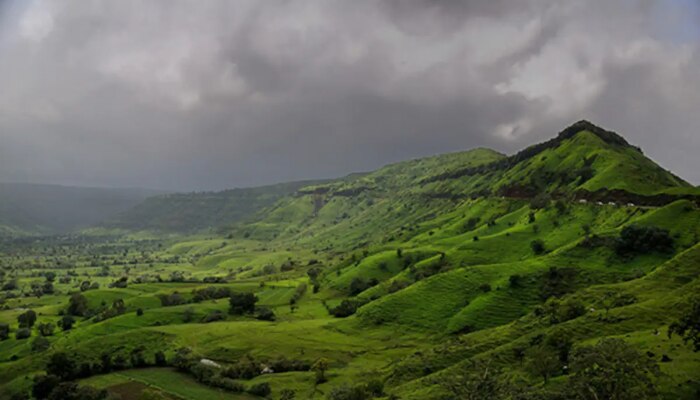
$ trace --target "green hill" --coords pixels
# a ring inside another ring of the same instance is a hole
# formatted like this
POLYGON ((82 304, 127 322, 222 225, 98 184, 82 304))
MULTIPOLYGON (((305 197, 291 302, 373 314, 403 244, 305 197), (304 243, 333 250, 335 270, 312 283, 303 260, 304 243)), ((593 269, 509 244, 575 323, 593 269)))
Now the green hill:
POLYGON ((134 231, 180 232, 180 236, 66 236, 4 242, 0 254, 3 308, 0 318, 10 329, 9 338, 0 341, 0 394, 27 393, 47 370, 68 380, 136 398, 291 398, 348 399, 494 399, 545 400, 611 398, 610 390, 640 399, 696 399, 700 389, 700 353, 676 334, 669 336, 669 326, 689 316, 700 289, 700 191, 653 162, 619 135, 580 121, 549 140, 508 157, 485 148, 397 163, 369 173, 323 182, 306 182, 217 193, 168 195, 151 198, 113 220, 109 226, 134 231), (23 340, 17 318, 29 309, 36 311, 38 323, 62 321, 66 313, 76 313, 74 327, 49 334, 42 345, 38 326, 29 330, 32 338, 23 340), (68 360, 58 372, 51 361, 57 353, 68 360))
POLYGON ((146 230, 160 232, 170 232, 191 233, 210 228, 214 228, 248 219, 254 216, 263 209, 272 205, 282 198, 293 195, 300 188, 316 182, 313 181, 303 181, 252 188, 235 189, 216 192, 184 193, 167 194, 151 197, 100 225, 104 227, 131 230, 146 230))

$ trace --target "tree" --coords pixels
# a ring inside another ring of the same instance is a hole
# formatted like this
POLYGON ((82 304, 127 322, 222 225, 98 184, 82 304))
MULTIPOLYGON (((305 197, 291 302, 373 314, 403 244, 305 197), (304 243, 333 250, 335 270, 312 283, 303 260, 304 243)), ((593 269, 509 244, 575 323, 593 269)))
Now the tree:
POLYGON ((143 316, 144 312, 142 308, 138 308, 136 311, 136 315, 139 316, 143 316))
POLYGON ((534 254, 539 255, 543 254, 546 250, 544 242, 540 239, 536 239, 538 240, 533 240, 530 245, 532 250, 534 254))
POLYGON ((66 331, 71 330, 75 322, 75 319, 70 315, 64 315, 59 322, 59 325, 63 331, 66 331))
POLYGON ((7 340, 9 337, 10 329, 10 325, 6 323, 0 323, 0 340, 7 340))
POLYGON ((326 382, 325 373, 329 367, 329 361, 325 358, 320 358, 312 365, 311 370, 316 372, 316 383, 318 384, 326 382))
POLYGON ((694 353, 700 351, 700 298, 698 298, 693 301, 689 310, 677 321, 671 324, 668 331, 669 339, 675 333, 682 337, 685 343, 692 342, 694 350, 694 353))
POLYGON ((248 293, 232 292, 229 300, 230 306, 229 313, 233 315, 240 315, 253 313, 255 309, 255 305, 258 300, 254 293, 248 293))
POLYGON ((43 294, 53 294, 55 290, 52 282, 51 281, 47 281, 42 285, 41 290, 43 294))
POLYGON ((266 321, 274 321, 276 317, 273 311, 269 308, 265 307, 261 307, 258 311, 256 317, 256 319, 266 321))
POLYGON ((69 301, 69 305, 67 311, 68 315, 79 316, 85 316, 89 308, 88 301, 86 297, 79 293, 74 293, 71 297, 69 301))
POLYGON ((445 383, 446 389, 457 398, 465 400, 487 400, 504 398, 513 391, 508 380, 504 377, 501 369, 493 366, 488 362, 471 362, 460 375, 459 379, 451 380, 445 383))
POLYGON ((510 287, 515 288, 517 288, 521 286, 522 278, 522 276, 517 274, 514 274, 509 277, 509 283, 510 287))
POLYGON ((642 400, 656 398, 656 391, 654 386, 653 377, 660 375, 658 365, 651 359, 640 353, 621 339, 608 338, 600 340, 595 346, 585 346, 576 350, 572 356, 571 369, 574 375, 570 378, 571 398, 586 400, 606 399, 613 400, 642 400))
POLYGON ((73 378, 75 374, 76 365, 73 360, 64 352, 57 352, 52 355, 47 364, 46 369, 47 373, 51 375, 55 375, 63 380, 69 380, 73 378))
POLYGON ((46 337, 47 336, 52 336, 54 332, 55 327, 53 323, 49 322, 45 323, 39 323, 37 326, 39 331, 41 335, 42 336, 46 337))
POLYGON ((163 366, 167 365, 167 360, 165 354, 161 351, 157 351, 154 355, 154 362, 156 366, 163 366))
POLYGON ((80 386, 74 382, 65 382, 57 385, 47 399, 50 400, 102 400, 108 398, 108 392, 105 390, 99 390, 89 386, 80 386))
POLYGON ((36 321, 37 317, 36 313, 32 310, 29 310, 22 314, 21 314, 17 317, 20 328, 32 328, 34 325, 36 321))
POLYGON ((556 354, 545 347, 541 345, 531 350, 527 365, 528 365, 528 369, 538 376, 542 378, 545 385, 548 383, 550 377, 561 369, 560 361, 556 354))
POLYGON ((91 285, 91 282, 89 281, 83 281, 80 286, 80 291, 83 292, 84 292, 90 289, 91 285))
POLYGON ((548 207, 551 201, 551 197, 549 194, 545 193, 540 193, 531 200, 530 204, 530 208, 534 210, 544 209, 548 207))
POLYGON ((60 382, 59 376, 51 375, 37 375, 33 378, 32 393, 33 397, 37 399, 46 399, 54 389, 60 382))

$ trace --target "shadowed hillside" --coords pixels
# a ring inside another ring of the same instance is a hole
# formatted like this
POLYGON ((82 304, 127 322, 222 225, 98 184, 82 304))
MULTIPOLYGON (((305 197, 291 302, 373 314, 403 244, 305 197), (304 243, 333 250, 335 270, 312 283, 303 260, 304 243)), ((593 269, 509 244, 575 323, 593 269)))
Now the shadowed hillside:
MULTIPOLYGON (((158 194, 159 191, 139 189, 115 189, 70 187, 54 185, 10 183, 0 183, 0 225, 6 227, 5 233, 46 233, 65 232, 94 225, 104 220, 133 207, 148 197, 158 194)), ((4 232, 0 227, 0 233, 4 232)))

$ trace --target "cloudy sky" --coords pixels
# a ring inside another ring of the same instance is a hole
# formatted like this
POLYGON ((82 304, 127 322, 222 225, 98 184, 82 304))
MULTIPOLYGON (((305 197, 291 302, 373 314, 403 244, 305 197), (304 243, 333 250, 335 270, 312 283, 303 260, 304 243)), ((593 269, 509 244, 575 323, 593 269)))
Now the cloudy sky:
POLYGON ((0 0, 0 180, 100 186, 132 186, 178 190, 218 189, 309 178, 334 177, 409 158, 485 146, 507 153, 550 137, 569 124, 584 118, 622 134, 661 164, 696 184, 700 182, 700 5, 698 0, 606 0, 587 2, 575 0, 335 0, 298 1, 286 0, 110 0, 0 0))

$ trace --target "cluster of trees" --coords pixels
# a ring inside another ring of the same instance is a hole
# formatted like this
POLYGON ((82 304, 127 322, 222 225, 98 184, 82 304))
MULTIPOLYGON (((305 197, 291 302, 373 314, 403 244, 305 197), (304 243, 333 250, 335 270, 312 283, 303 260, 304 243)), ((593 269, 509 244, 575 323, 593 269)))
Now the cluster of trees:
POLYGON ((307 287, 306 283, 302 282, 296 288, 294 293, 290 299, 289 302, 291 312, 294 312, 298 306, 297 304, 301 299, 304 295, 306 293, 307 287))
POLYGON ((192 295, 192 302, 198 303, 207 300, 226 298, 231 297, 231 292, 230 288, 226 287, 220 287, 210 286, 203 289, 197 289, 193 290, 192 295))
MULTIPOLYGON (((145 347, 137 347, 130 352, 128 358, 121 355, 113 356, 109 353, 103 353, 98 363, 83 362, 79 364, 75 359, 65 352, 57 352, 51 355, 46 366, 46 374, 34 376, 31 392, 32 396, 37 399, 62 400, 100 400, 108 398, 108 393, 103 390, 97 390, 91 387, 79 385, 73 381, 96 375, 129 368, 138 368, 150 366, 164 366, 168 364, 163 352, 155 352, 151 361, 145 358, 145 347)), ((22 398, 24 394, 20 394, 18 398, 22 398)))
POLYGON ((696 352, 700 351, 700 298, 695 298, 688 309, 680 319, 669 326, 668 335, 670 339, 673 334, 677 334, 683 338, 685 343, 692 342, 695 353, 696 352))
POLYGON ((337 318, 345 318, 350 316, 356 313, 357 309, 366 303, 366 301, 359 299, 343 299, 339 305, 328 310, 330 314, 337 318))
POLYGON ((355 296, 372 287, 376 286, 380 282, 375 278, 365 279, 361 277, 353 278, 348 288, 350 295, 355 296))
MULTIPOLYGON (((190 348, 180 348, 172 359, 171 365, 180 371, 190 374, 198 381, 206 385, 237 393, 246 392, 255 396, 266 397, 270 395, 272 389, 268 383, 262 383, 254 384, 248 387, 235 380, 249 380, 262 374, 264 369, 268 368, 274 372, 307 371, 311 370, 311 365, 305 361, 293 360, 282 358, 268 363, 260 362, 249 356, 244 357, 234 364, 224 368, 202 362, 202 358, 193 353, 190 348)), ((282 399, 292 400, 295 396, 293 391, 287 390, 282 393, 282 399)))
POLYGON ((674 241, 668 230, 659 228, 654 226, 645 226, 632 225, 624 227, 615 244, 615 250, 618 255, 623 256, 632 256, 638 254, 645 254, 653 252, 671 253, 674 249, 674 241))
POLYGON ((546 300, 551 297, 560 297, 568 293, 572 292, 575 288, 578 272, 575 268, 569 267, 550 267, 549 270, 542 274, 541 279, 540 297, 542 300, 546 300))
MULTIPOLYGON (((322 271, 319 267, 312 267, 306 272, 309 278, 313 288, 313 293, 318 293, 321 287, 320 278, 322 271)), ((309 261, 309 265, 317 264, 316 260, 309 261)))
MULTIPOLYGON (((32 348, 36 351, 48 349, 48 341, 46 341, 45 337, 54 335, 55 325, 50 322, 41 322, 37 324, 37 315, 35 311, 31 310, 28 310, 17 316, 18 328, 15 332, 15 337, 19 340, 31 338, 32 330, 36 325, 40 337, 32 343, 32 348)), ((0 323, 0 340, 5 340, 9 339, 11 330, 10 324, 6 323, 0 323)))
POLYGON ((539 387, 522 384, 506 374, 504 370, 485 361, 476 361, 465 367, 460 377, 444 384, 446 390, 457 398, 469 400, 486 400, 506 398, 516 398, 526 400, 566 399, 589 400, 611 399, 620 400, 637 400, 656 399, 657 395, 654 382, 659 373, 658 365, 652 360, 629 345, 624 340, 610 338, 604 339, 592 346, 583 346, 572 351, 571 344, 564 332, 527 352, 515 348, 516 358, 529 357, 527 368, 533 374, 543 379, 545 386, 539 387), (568 375, 568 384, 551 387, 546 385, 552 376, 562 375, 566 371, 568 375), (564 364, 569 366, 568 370, 563 369, 564 364))

